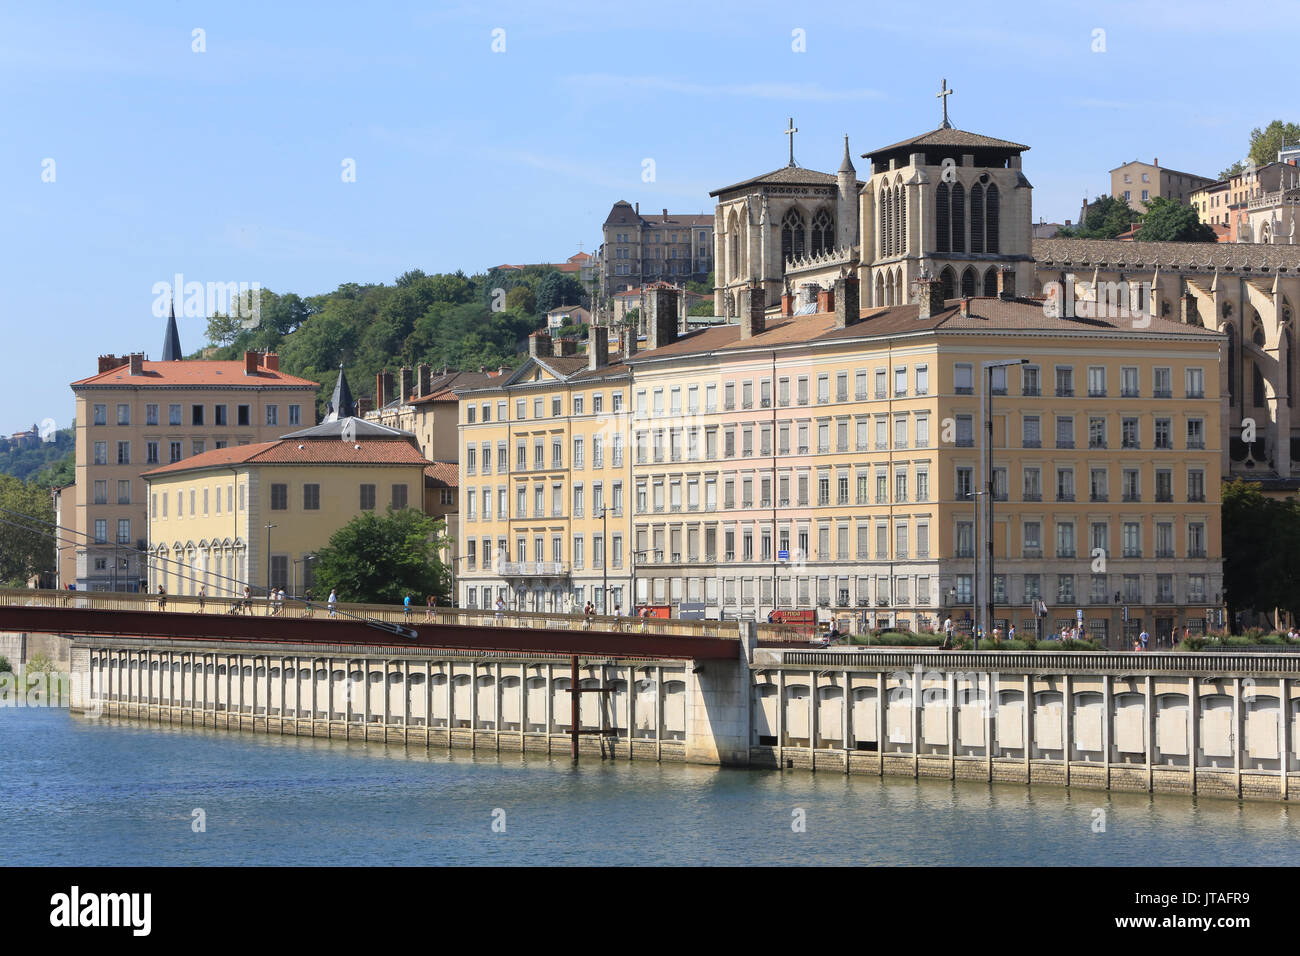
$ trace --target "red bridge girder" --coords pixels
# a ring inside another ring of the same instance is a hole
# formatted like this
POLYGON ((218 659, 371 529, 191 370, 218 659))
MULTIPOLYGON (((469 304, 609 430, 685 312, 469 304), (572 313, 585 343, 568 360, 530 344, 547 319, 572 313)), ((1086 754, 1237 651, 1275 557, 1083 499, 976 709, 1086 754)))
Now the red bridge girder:
POLYGON ((408 623, 401 626, 418 634, 415 639, 402 639, 353 619, 320 617, 308 618, 122 610, 110 610, 0 605, 0 630, 82 636, 117 636, 164 640, 223 641, 257 643, 358 644, 397 650, 411 647, 592 656, 736 661, 739 649, 737 641, 713 637, 670 636, 575 629, 552 629, 408 623))

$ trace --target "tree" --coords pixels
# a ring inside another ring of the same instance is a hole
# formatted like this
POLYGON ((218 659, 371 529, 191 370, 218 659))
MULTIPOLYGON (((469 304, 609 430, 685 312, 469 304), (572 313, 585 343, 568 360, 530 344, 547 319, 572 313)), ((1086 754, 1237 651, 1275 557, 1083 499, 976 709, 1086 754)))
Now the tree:
POLYGON ((688 291, 700 294, 711 295, 715 292, 715 275, 714 271, 710 271, 703 282, 687 282, 685 286, 688 291))
POLYGON ((1062 227, 1057 235, 1067 238, 1103 239, 1113 239, 1130 229, 1133 223, 1140 219, 1140 214, 1131 208, 1125 199, 1103 195, 1088 205, 1084 220, 1075 227, 1062 227))
POLYGON ((1235 162, 1230 166, 1219 173, 1219 180, 1227 180, 1242 173, 1245 168, 1245 163, 1239 160, 1235 162))
POLYGON ((505 306, 507 310, 518 315, 535 315, 537 310, 537 298, 530 286, 520 284, 510 289, 505 298, 505 306))
POLYGON ((1147 212, 1141 217, 1141 228, 1135 238, 1139 242, 1160 241, 1203 242, 1214 242, 1218 239, 1212 227, 1200 221, 1196 209, 1179 201, 1165 197, 1155 197, 1147 202, 1147 212))
POLYGON ((1277 160, 1277 152, 1284 146, 1300 143, 1300 125, 1275 119, 1265 129, 1256 128, 1251 131, 1249 157, 1258 167, 1277 160))
POLYGON ((713 316, 715 307, 712 301, 699 302, 688 310, 688 314, 692 316, 713 316))
POLYGON ((574 276, 557 271, 550 271, 544 275, 536 285, 536 312, 545 313, 560 306, 580 303, 587 297, 583 286, 574 276))
POLYGON ((1255 484, 1237 479, 1223 485, 1221 518, 1224 565, 1224 592, 1230 620, 1235 620, 1236 612, 1249 611, 1267 612, 1279 608, 1295 613, 1300 609, 1300 503, 1294 498, 1282 500, 1265 497, 1255 484))
POLYGON ((451 575, 439 557, 440 550, 451 542, 445 535, 445 524, 415 509, 408 508, 389 512, 382 517, 370 511, 355 517, 331 536, 329 544, 318 552, 315 578, 318 594, 325 594, 335 588, 341 601, 359 603, 400 604, 407 595, 422 603, 427 595, 435 594, 439 603, 449 603, 451 575))
POLYGON ((52 533, 53 505, 48 490, 32 482, 24 482, 7 475, 0 475, 0 526, 0 582, 10 586, 24 586, 33 575, 54 569, 55 547, 52 533))

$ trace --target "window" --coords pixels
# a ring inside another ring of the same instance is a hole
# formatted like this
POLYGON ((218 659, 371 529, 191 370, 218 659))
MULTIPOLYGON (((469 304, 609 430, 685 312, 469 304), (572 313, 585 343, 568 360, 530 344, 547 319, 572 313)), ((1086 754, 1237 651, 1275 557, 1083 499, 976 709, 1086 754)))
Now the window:
POLYGON ((129 544, 131 541, 131 523, 130 519, 118 519, 117 526, 117 544, 129 544))
POLYGON ((1057 468, 1057 489, 1056 500, 1066 502, 1073 501, 1075 497, 1073 468, 1057 468))
POLYGON ((192 426, 203 426, 205 417, 204 406, 201 404, 193 404, 191 411, 191 422, 192 426))
POLYGON ((1022 551, 1024 557, 1041 557, 1041 523, 1037 521, 1025 521, 1022 527, 1022 551))
POLYGON ((227 414, 227 406, 223 404, 218 405, 214 405, 214 425, 218 427, 225 427, 228 425, 227 414))
POLYGON ((1061 558, 1072 558, 1076 556, 1075 528, 1073 522, 1058 522, 1056 526, 1056 557, 1061 558))
POLYGON ((973 469, 968 467, 960 467, 956 469, 955 495, 957 500, 968 500, 972 497, 973 483, 973 469))
POLYGON ((108 503, 107 480, 94 480, 94 504, 100 505, 108 503))
POLYGON ((1140 501, 1140 488, 1139 471, 1136 469, 1125 469, 1122 476, 1123 486, 1123 500, 1126 502, 1135 502, 1140 501))
POLYGON ((1121 397, 1138 397, 1140 393, 1138 378, 1138 369, 1134 367, 1125 367, 1121 369, 1121 397))
POLYGON ((159 441, 146 441, 146 464, 159 464, 159 441))
POLYGON ((1157 418, 1155 421, 1153 447, 1157 449, 1172 449, 1172 433, 1171 420, 1167 418, 1157 418))
POLYGON ((1205 525, 1198 522, 1188 523, 1187 544, 1188 558, 1202 558, 1206 557, 1205 542, 1205 525))
POLYGON ((146 426, 159 426, 159 404, 146 404, 146 426))
POLYGON ((1104 366, 1090 366, 1088 369, 1088 393, 1089 397, 1105 397, 1106 393, 1106 370, 1104 366))
POLYGON ((173 463, 181 460, 183 456, 182 442, 178 441, 171 441, 169 444, 169 462, 173 463))
POLYGON ((130 441, 119 441, 117 444, 117 464, 124 465, 130 464, 130 441))
POLYGON ((1197 418, 1187 420, 1186 427, 1186 447, 1189 449, 1203 449, 1205 446, 1204 431, 1204 423, 1202 419, 1197 418))
POLYGON ((1204 471, 1200 469, 1189 469, 1187 475, 1187 500, 1190 502, 1205 502, 1205 484, 1204 471))
POLYGON ((918 365, 915 372, 916 378, 916 395, 928 395, 928 365, 918 365))
POLYGON ((1106 419, 1103 417, 1089 417, 1089 442, 1088 447, 1094 449, 1103 449, 1107 447, 1106 434, 1106 419))
POLYGON ((408 498, 408 486, 404 483, 392 485, 392 507, 396 510, 407 508, 408 498))
POLYGON ((244 427, 248 427, 251 422, 251 405, 237 405, 237 426, 244 427))
POLYGON ((1073 367, 1068 367, 1058 366, 1056 369, 1056 395, 1059 397, 1066 397, 1073 396, 1074 392, 1073 381, 1073 367))
POLYGON ((1074 448, 1074 441, 1073 416, 1058 416, 1056 419, 1056 448, 1074 448))
POLYGON ((287 510, 287 493, 288 485, 281 483, 273 483, 271 486, 271 510, 287 510))
POLYGON ((1142 558, 1141 534, 1141 524, 1137 522, 1124 522, 1122 528, 1122 554, 1124 558, 1142 558))
POLYGON ((269 426, 274 426, 278 425, 278 405, 267 405, 265 409, 265 423, 269 426))
POLYGON ((1022 420, 1022 446, 1026 448, 1041 448, 1041 426, 1039 416, 1034 416, 1025 416, 1022 420))
POLYGON ((956 364, 954 371, 954 386, 956 394, 973 394, 973 366, 969 364, 956 364))
POLYGON ((117 404, 117 424, 120 426, 129 426, 131 422, 130 409, 130 404, 117 404))
POLYGON ((1140 436, 1138 418, 1123 418, 1121 423, 1122 431, 1122 447, 1126 449, 1135 449, 1140 448, 1140 436))
POLYGON ((320 510, 320 485, 317 483, 306 483, 303 487, 303 510, 320 510))
POLYGON ((107 406, 104 404, 95 404, 93 407, 93 413, 92 424, 98 426, 104 426, 107 422, 107 406))
MULTIPOLYGON (((301 406, 297 404, 292 404, 288 406, 289 422, 290 425, 297 425, 301 424, 301 406)), ((224 424, 224 422, 220 422, 217 424, 224 424)), ((224 405, 221 410, 224 412, 224 405)))
POLYGON ((1155 368, 1153 371, 1153 397, 1158 398, 1168 398, 1172 397, 1172 381, 1171 370, 1168 368, 1155 368))
POLYGON ((169 404, 169 426, 180 426, 182 423, 182 406, 179 404, 169 404))
POLYGON ((131 500, 131 484, 130 480, 118 480, 117 485, 117 504, 130 504, 131 500))
POLYGON ((1028 501, 1041 501, 1041 470, 1037 467, 1026 467, 1023 474, 1024 481, 1023 500, 1028 501))
POLYGON ((1022 395, 1027 396, 1037 396, 1041 394, 1040 373, 1039 366, 1027 365, 1022 367, 1022 395))
POLYGON ((1186 397, 1191 398, 1200 398, 1204 397, 1204 373, 1202 368, 1189 368, 1185 370, 1186 393, 1186 397))

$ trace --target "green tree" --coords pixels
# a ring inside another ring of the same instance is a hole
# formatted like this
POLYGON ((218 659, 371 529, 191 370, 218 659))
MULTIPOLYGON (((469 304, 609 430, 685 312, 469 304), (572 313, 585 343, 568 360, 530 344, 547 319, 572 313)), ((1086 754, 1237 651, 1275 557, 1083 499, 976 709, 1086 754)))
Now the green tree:
POLYGON ((1258 167, 1276 161, 1278 151, 1284 146, 1300 143, 1300 125, 1275 119, 1263 129, 1257 128, 1251 130, 1249 156, 1258 167))
POLYGON ((1179 201, 1165 197, 1155 197, 1147 202, 1147 212, 1141 217, 1141 228, 1135 237, 1136 241, 1217 242, 1217 237, 1212 227, 1200 221, 1196 209, 1179 201))
POLYGON ((1092 203, 1088 204, 1085 219, 1075 227, 1062 227, 1057 235, 1067 238, 1103 239, 1113 239, 1129 229, 1133 223, 1140 219, 1140 214, 1131 208, 1125 199, 1103 195, 1092 203))
POLYGON ((1224 592, 1230 620, 1240 611, 1266 612, 1279 608, 1296 613, 1300 608, 1300 502, 1293 498, 1283 500, 1266 497, 1255 484, 1236 479, 1223 485, 1221 518, 1224 565, 1224 592))
POLYGON ((715 307, 712 301, 698 303, 688 309, 688 314, 694 316, 713 316, 715 307))
POLYGON ((1240 159, 1219 173, 1219 180, 1227 180, 1242 173, 1245 168, 1245 164, 1240 159))
POLYGON ((0 475, 0 554, 0 581, 9 586, 23 586, 33 574, 54 570, 55 548, 51 528, 54 518, 52 501, 48 490, 32 482, 24 482, 7 475, 0 475))
POLYGON ((537 311, 537 298, 532 289, 527 285, 517 285, 508 291, 505 300, 505 306, 507 310, 518 315, 535 315, 537 311))
POLYGON ((440 604, 449 603, 451 575, 439 558, 440 549, 449 544, 444 523, 409 507, 380 516, 370 511, 354 518, 332 535, 327 547, 318 552, 315 580, 319 595, 335 589, 341 602, 400 604, 406 595, 422 604, 427 595, 436 595, 440 604))
POLYGON ((703 282, 687 282, 686 287, 687 291, 707 295, 712 295, 715 290, 715 275, 714 271, 710 271, 703 282))
POLYGON ((536 288, 536 312, 542 314, 560 306, 579 304, 586 298, 586 293, 580 281, 572 275, 555 271, 551 271, 542 277, 536 288))

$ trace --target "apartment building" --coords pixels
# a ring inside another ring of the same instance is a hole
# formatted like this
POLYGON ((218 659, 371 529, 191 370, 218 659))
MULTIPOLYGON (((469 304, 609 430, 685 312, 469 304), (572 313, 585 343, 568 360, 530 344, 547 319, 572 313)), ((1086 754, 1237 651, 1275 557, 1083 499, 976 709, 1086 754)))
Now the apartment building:
POLYGON ((76 402, 76 474, 75 491, 76 587, 81 590, 138 591, 148 577, 144 561, 147 513, 143 472, 210 451, 278 438, 287 428, 314 424, 316 383, 280 372, 277 355, 247 352, 242 361, 182 360, 174 317, 170 321, 163 361, 147 361, 143 354, 100 356, 97 374, 71 383, 76 402))
POLYGON ((1133 209, 1145 213, 1148 201, 1157 197, 1169 198, 1185 203, 1190 203, 1194 193, 1216 181, 1212 178, 1160 167, 1156 157, 1151 165, 1135 159, 1110 171, 1111 195, 1117 198, 1124 197, 1133 209))
MULTIPOLYGON (((977 435, 982 362, 1023 356, 1027 366, 994 374, 994 593, 998 620, 1032 630, 1035 599, 1050 608, 1046 626, 1056 628, 1082 610, 1091 632, 1113 642, 1137 628, 1199 627, 1223 605, 1219 532, 1219 369, 1222 335, 1197 327, 1146 316, 1080 320, 1046 316, 1041 300, 990 297, 944 302, 938 280, 922 282, 921 303, 860 311, 853 279, 840 279, 811 315, 764 317, 759 295, 741 323, 678 336, 671 292, 655 293, 649 349, 623 359, 630 410, 612 425, 626 431, 631 466, 618 477, 630 489, 627 518, 619 527, 638 559, 628 578, 638 604, 704 604, 707 617, 763 619, 772 608, 814 608, 851 626, 932 627, 947 612, 960 619, 972 610, 975 491, 980 490, 977 435)), ((559 469, 547 476, 554 502, 570 500, 576 481, 559 469)), ((568 560, 563 531, 556 530, 552 558, 568 560)), ((569 423, 558 417, 552 426, 563 448, 569 423)))
POLYGON ((602 227, 602 244, 598 252, 601 300, 607 301, 615 293, 626 288, 638 288, 644 283, 657 281, 680 282, 703 282, 713 268, 714 215, 710 214, 670 214, 666 208, 659 214, 640 215, 639 206, 620 200, 613 205, 602 227))
POLYGON ((500 596, 510 608, 558 612, 579 609, 590 599, 601 612, 627 611, 635 556, 631 553, 627 496, 630 485, 630 460, 626 452, 629 373, 620 356, 609 352, 607 327, 591 327, 587 356, 578 356, 575 341, 537 333, 530 337, 530 358, 500 383, 455 390, 460 400, 459 482, 461 507, 457 563, 458 600, 465 607, 491 608, 500 596))

